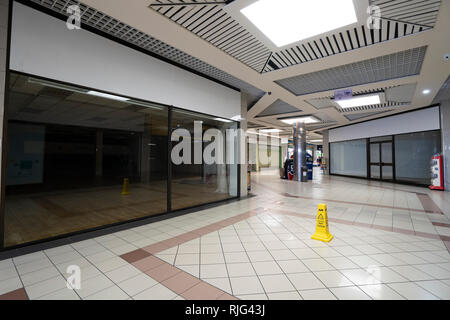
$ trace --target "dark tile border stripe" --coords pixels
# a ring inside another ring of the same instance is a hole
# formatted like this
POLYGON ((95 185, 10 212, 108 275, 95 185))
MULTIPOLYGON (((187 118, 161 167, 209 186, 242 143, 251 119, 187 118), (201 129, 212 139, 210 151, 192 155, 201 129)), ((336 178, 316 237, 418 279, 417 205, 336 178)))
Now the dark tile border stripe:
POLYGON ((24 288, 19 288, 19 289, 0 295, 0 300, 29 300, 28 296, 24 288))

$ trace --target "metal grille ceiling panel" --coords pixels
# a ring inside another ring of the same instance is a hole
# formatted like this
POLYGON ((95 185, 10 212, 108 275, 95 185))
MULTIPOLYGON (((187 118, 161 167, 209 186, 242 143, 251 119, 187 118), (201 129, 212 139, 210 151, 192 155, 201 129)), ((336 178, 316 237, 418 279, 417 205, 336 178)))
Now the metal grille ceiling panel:
POLYGON ((189 1, 156 0, 149 7, 153 9, 192 32, 233 57, 259 72, 263 69, 271 53, 269 49, 232 18, 229 14, 222 9, 225 4, 230 1, 205 0, 189 1))
POLYGON ((370 0, 370 5, 378 6, 381 10, 381 14, 382 18, 411 23, 418 24, 425 26, 434 26, 437 20, 439 10, 441 4, 441 0, 411 0, 407 1, 391 0, 370 0))
POLYGON ((277 99, 273 104, 268 107, 262 112, 257 115, 257 117, 271 116, 273 115, 289 113, 299 112, 303 111, 295 107, 282 101, 283 100, 277 99))
POLYGON ((320 71, 284 79, 275 82, 297 96, 319 92, 332 90, 388 80, 409 76, 416 75, 420 73, 427 47, 425 46, 375 58, 320 71))
POLYGON ((264 72, 268 72, 315 60, 328 57, 337 54, 365 47, 386 41, 421 32, 432 28, 428 26, 420 26, 412 24, 387 20, 381 20, 380 29, 378 30, 368 29, 365 25, 342 32, 299 45, 288 49, 273 53, 270 60, 264 69, 264 72))
POLYGON ((440 0, 412 0, 408 1, 400 0, 371 0, 373 4, 380 6, 382 10, 382 16, 379 30, 368 29, 365 24, 342 32, 333 34, 280 51, 272 52, 260 41, 252 35, 222 8, 227 3, 232 1, 208 0, 189 1, 185 0, 155 0, 150 7, 175 22, 257 71, 264 73, 327 57, 337 54, 391 40, 431 29, 434 25, 440 6, 440 0), (426 5, 420 5, 421 2, 431 2, 426 5))
POLYGON ((372 112, 356 114, 351 114, 345 115, 346 118, 351 121, 359 120, 364 118, 376 115, 382 114, 388 111, 383 111, 381 112, 372 112))
POLYGON ((138 30, 77 1, 73 0, 32 0, 30 1, 68 17, 67 8, 72 5, 78 5, 81 10, 81 17, 82 23, 114 37, 127 42, 140 48, 186 67, 190 69, 227 84, 231 86, 248 92, 253 98, 262 96, 264 92, 245 82, 221 70, 183 52, 152 37, 138 30))

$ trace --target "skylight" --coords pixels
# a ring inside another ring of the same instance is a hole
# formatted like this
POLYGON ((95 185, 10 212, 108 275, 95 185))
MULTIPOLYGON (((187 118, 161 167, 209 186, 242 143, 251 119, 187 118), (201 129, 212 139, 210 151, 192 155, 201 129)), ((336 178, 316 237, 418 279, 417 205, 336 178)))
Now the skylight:
POLYGON ((246 17, 268 38, 277 46, 281 47, 352 24, 357 22, 357 18, 353 0, 259 0, 254 3, 242 9, 241 13, 246 17))

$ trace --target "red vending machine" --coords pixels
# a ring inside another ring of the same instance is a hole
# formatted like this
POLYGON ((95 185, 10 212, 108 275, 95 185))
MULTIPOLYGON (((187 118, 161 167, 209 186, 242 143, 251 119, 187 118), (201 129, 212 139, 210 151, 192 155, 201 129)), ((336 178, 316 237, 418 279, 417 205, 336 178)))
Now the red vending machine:
POLYGON ((432 176, 430 189, 435 190, 444 190, 444 186, 443 167, 443 156, 441 155, 436 155, 432 157, 431 166, 431 172, 432 176))

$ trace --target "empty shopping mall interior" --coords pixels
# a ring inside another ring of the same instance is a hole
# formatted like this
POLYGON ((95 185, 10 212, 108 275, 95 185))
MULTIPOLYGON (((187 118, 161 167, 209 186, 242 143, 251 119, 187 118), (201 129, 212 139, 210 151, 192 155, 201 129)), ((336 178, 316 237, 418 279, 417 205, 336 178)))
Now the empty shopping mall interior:
POLYGON ((0 0, 0 198, 0 300, 218 300, 237 301, 290 300, 450 300, 450 1, 444 0, 131 0, 0 0))

